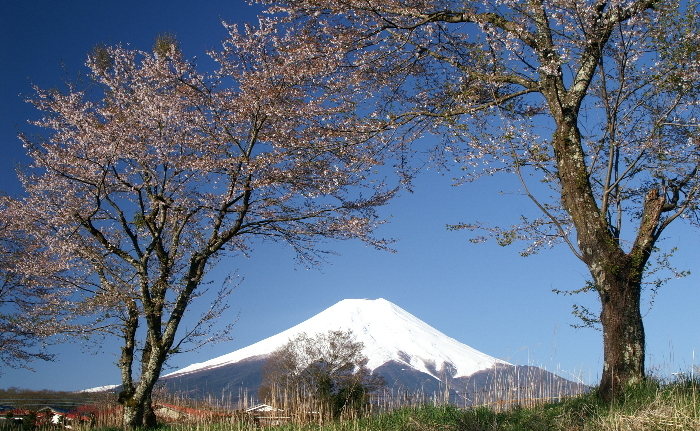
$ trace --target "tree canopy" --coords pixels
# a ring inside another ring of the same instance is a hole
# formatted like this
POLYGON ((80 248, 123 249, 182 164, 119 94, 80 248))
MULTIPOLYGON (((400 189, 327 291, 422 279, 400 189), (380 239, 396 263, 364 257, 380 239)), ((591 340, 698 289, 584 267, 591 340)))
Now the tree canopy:
POLYGON ((370 171, 383 163, 387 150, 371 142, 373 129, 339 132, 353 115, 349 101, 335 95, 327 63, 303 52, 289 52, 284 37, 263 21, 259 26, 240 30, 232 25, 223 50, 213 55, 220 67, 215 74, 202 74, 185 58, 172 38, 160 38, 151 52, 99 45, 89 57, 86 84, 71 83, 65 91, 38 89, 31 101, 44 115, 34 124, 49 131, 46 136, 21 135, 33 164, 19 175, 26 195, 8 200, 2 216, 19 223, 16 230, 37 251, 22 270, 28 274, 46 271, 57 298, 36 308, 70 320, 71 327, 56 328, 86 337, 115 336, 123 341, 118 364, 121 369, 125 427, 132 428, 155 423, 149 397, 166 360, 192 342, 195 348, 227 334, 210 332, 215 319, 228 307, 226 297, 232 286, 224 285, 208 309, 198 318, 183 320, 192 302, 205 293, 205 274, 221 257, 246 255, 258 241, 268 240, 291 245, 304 265, 316 264, 323 251, 316 246, 320 239, 358 239, 381 249, 388 243, 371 235, 381 221, 374 210, 395 193, 370 171), (183 330, 185 320, 192 324, 183 330))
POLYGON ((43 268, 40 273, 26 273, 22 270, 27 267, 26 263, 40 252, 26 241, 14 220, 4 216, 8 206, 3 195, 0 205, 0 365, 0 373, 9 368, 28 368, 33 360, 52 360, 53 356, 42 348, 47 339, 46 336, 53 334, 51 327, 56 325, 54 313, 48 311, 41 305, 50 301, 55 293, 46 279, 42 278, 42 274, 50 272, 50 268, 43 268))
POLYGON ((457 223, 454 228, 481 231, 473 241, 495 237, 502 246, 521 239, 528 242, 524 255, 562 243, 590 269, 591 281, 587 288, 598 293, 604 344, 604 365, 600 390, 608 400, 644 377, 645 337, 639 304, 649 265, 667 227, 680 219, 697 226, 700 152, 698 146, 699 34, 697 4, 644 0, 604 1, 539 0, 523 2, 513 0, 452 2, 448 0, 378 1, 291 0, 268 3, 280 22, 297 32, 299 44, 346 65, 339 72, 351 92, 360 83, 373 92, 372 102, 363 99, 361 112, 369 119, 387 118, 386 127, 402 147, 432 154, 436 163, 461 168, 458 184, 501 173, 514 174, 540 214, 535 217, 523 215, 520 223, 505 227, 476 222, 457 223), (422 137, 438 137, 431 148, 422 137))

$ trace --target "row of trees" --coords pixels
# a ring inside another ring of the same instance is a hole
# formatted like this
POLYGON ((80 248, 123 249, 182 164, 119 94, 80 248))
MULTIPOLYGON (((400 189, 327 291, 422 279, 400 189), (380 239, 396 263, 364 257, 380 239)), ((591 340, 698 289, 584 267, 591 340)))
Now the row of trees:
MULTIPOLYGON (((292 0, 269 3, 269 17, 243 30, 233 26, 221 52, 212 54, 220 67, 214 74, 204 74, 182 56, 175 40, 161 37, 151 53, 116 47, 99 47, 88 59, 90 85, 59 91, 37 89, 33 102, 45 115, 36 125, 51 130, 43 139, 21 136, 34 163, 20 174, 26 195, 3 199, 1 208, 3 292, 19 292, 10 302, 24 311, 2 319, 31 344, 35 335, 107 333, 122 339, 121 367, 126 427, 153 424, 150 395, 165 360, 188 341, 207 342, 216 339, 207 328, 228 304, 220 298, 189 332, 178 330, 188 307, 200 295, 206 271, 226 254, 245 253, 254 237, 290 243, 303 261, 314 262, 318 238, 358 238, 382 249, 387 244, 371 235, 379 220, 374 210, 394 196, 395 189, 372 177, 373 169, 392 156, 403 183, 411 179, 410 153, 426 150, 424 136, 433 136, 435 163, 460 166, 465 184, 485 175, 514 174, 541 215, 507 228, 473 222, 455 225, 457 229, 486 230, 475 241, 494 236, 502 244, 526 240, 525 255, 561 243, 589 267, 592 282, 585 288, 599 294, 601 315, 587 318, 603 325, 604 363, 600 391, 608 401, 644 377, 645 342, 640 303, 652 258, 668 225, 680 220, 697 225, 700 153, 697 132, 700 61, 697 5, 656 0, 518 1, 380 0, 292 0)), ((3 350, 3 357, 25 359, 22 348, 3 350)))

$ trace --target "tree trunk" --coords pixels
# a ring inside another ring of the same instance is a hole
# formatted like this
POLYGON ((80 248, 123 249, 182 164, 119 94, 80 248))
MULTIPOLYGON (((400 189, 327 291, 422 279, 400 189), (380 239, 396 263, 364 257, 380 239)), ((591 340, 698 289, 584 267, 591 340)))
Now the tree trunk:
MULTIPOLYGON (((167 352, 171 349, 176 331, 191 295, 200 282, 207 259, 198 259, 192 266, 195 275, 191 277, 187 287, 180 295, 164 332, 161 332, 162 324, 160 317, 161 309, 154 308, 152 304, 145 306, 151 313, 146 313, 147 331, 141 357, 141 374, 138 384, 132 385, 130 391, 123 391, 120 395, 120 402, 124 405, 123 426, 124 430, 134 430, 138 428, 153 428, 157 426, 157 421, 152 404, 152 392, 160 376, 163 365, 167 357, 167 352)), ((122 372, 124 381, 130 383, 133 358, 133 346, 128 357, 129 361, 123 359, 122 372)), ((127 332, 126 341, 135 334, 136 325, 133 330, 127 332)), ((143 297, 148 297, 144 292, 143 297)))
POLYGON ((157 419, 151 403, 151 396, 150 393, 141 400, 133 399, 133 402, 124 405, 123 420, 123 428, 126 430, 133 430, 141 428, 155 428, 157 425, 157 419))
POLYGON ((553 140, 559 170, 558 174, 562 188, 562 202, 576 229, 579 256, 591 271, 601 302, 601 320, 604 338, 604 368, 599 390, 605 400, 610 401, 620 396, 629 385, 641 382, 644 378, 645 338, 640 307, 641 286, 644 269, 659 233, 658 228, 664 200, 657 190, 649 190, 635 241, 629 253, 625 253, 609 224, 605 212, 601 211, 594 197, 575 116, 567 118, 562 116, 553 140))
POLYGON ((126 403, 124 405, 122 425, 123 429, 128 430, 135 430, 143 426, 143 414, 144 412, 143 405, 133 398, 126 403))
POLYGON ((147 337, 144 346, 141 360, 142 364, 141 376, 148 388, 143 394, 143 426, 147 428, 153 428, 157 426, 157 419, 153 410, 152 401, 152 390, 160 374, 160 371, 157 372, 155 379, 147 377, 151 375, 149 367, 153 368, 155 365, 159 371, 162 364, 155 364, 151 361, 153 352, 153 347, 150 341, 150 337, 147 337))
POLYGON ((153 428, 157 427, 158 423, 157 422, 157 418, 154 411, 152 401, 152 392, 148 392, 147 398, 144 402, 143 421, 143 426, 146 428, 153 428))
POLYGON ((138 384, 136 391, 131 398, 124 401, 123 426, 124 430, 134 430, 140 428, 155 428, 157 425, 157 419, 154 412, 152 404, 152 391, 154 386, 154 382, 147 381, 143 381, 138 384))
POLYGON ((152 392, 160 375, 161 368, 165 358, 161 351, 154 351, 154 347, 152 343, 148 341, 144 344, 143 352, 141 358, 141 374, 139 382, 129 396, 122 401, 124 405, 123 424, 123 428, 127 430, 133 430, 139 428, 155 428, 157 425, 157 419, 154 412, 152 404, 152 392))
POLYGON ((143 415, 143 411, 142 406, 134 402, 135 387, 132 375, 133 373, 134 353, 136 345, 136 331, 139 325, 138 319, 139 315, 138 308, 132 300, 128 308, 128 318, 125 320, 123 330, 124 345, 119 363, 119 368, 121 369, 122 385, 122 389, 118 397, 118 402, 124 406, 122 423, 123 429, 136 429, 142 425, 143 415))
POLYGON ((604 399, 609 402, 620 397, 628 386, 639 383, 645 378, 645 337, 642 317, 640 309, 641 285, 639 278, 635 273, 631 274, 627 271, 622 271, 623 275, 619 275, 599 288, 602 309, 601 315, 604 343, 604 365, 599 390, 604 399))
MULTIPOLYGON (((562 204, 576 230, 577 247, 570 244, 575 253, 589 268, 601 300, 601 320, 604 337, 604 368, 599 391, 607 401, 611 401, 623 393, 627 386, 641 382, 644 378, 645 337, 640 309, 641 286, 644 270, 655 243, 666 224, 661 222, 661 214, 668 210, 665 197, 668 190, 649 189, 646 197, 635 240, 629 252, 625 252, 617 229, 610 224, 610 211, 599 192, 610 193, 616 186, 614 181, 607 181, 594 187, 591 181, 591 168, 580 131, 578 118, 584 99, 588 95, 605 46, 618 24, 654 6, 653 2, 640 2, 626 13, 597 21, 590 33, 591 39, 586 49, 582 50, 574 80, 569 85, 565 80, 560 65, 554 74, 547 71, 540 74, 540 91, 547 100, 549 111, 557 127, 552 139, 562 204)), ((535 2, 535 31, 533 43, 527 43, 536 51, 540 65, 556 64, 557 50, 553 42, 550 20, 543 2, 535 2)), ((625 173, 619 178, 611 167, 610 178, 624 179, 625 173)))

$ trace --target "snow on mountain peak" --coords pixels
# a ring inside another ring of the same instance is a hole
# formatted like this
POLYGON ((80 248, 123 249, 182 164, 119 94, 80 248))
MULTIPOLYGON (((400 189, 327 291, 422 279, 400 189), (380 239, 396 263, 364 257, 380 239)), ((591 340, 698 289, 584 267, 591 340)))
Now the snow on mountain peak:
POLYGON ((391 302, 381 298, 376 300, 364 299, 347 299, 339 302, 311 318, 285 331, 244 348, 202 363, 194 364, 163 377, 179 376, 206 369, 215 368, 251 357, 268 355, 303 331, 311 336, 331 330, 352 330, 357 340, 364 344, 364 353, 369 360, 367 366, 371 371, 392 360, 438 378, 438 374, 448 370, 450 375, 454 377, 468 376, 478 371, 490 368, 495 365, 508 363, 480 352, 442 333, 391 302))

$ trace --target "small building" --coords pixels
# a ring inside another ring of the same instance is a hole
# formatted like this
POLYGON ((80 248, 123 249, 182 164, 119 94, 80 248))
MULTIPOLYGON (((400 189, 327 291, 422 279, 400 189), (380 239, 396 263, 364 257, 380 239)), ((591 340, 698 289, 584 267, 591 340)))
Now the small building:
POLYGON ((244 410, 246 411, 244 412, 248 414, 263 413, 277 411, 284 411, 282 410, 266 404, 259 404, 244 410))
POLYGON ((265 404, 259 404, 244 410, 244 415, 257 426, 275 426, 284 424, 289 422, 291 418, 287 415, 284 414, 284 410, 265 404))
POLYGON ((181 422, 196 421, 204 419, 221 419, 227 415, 221 413, 208 410, 204 410, 161 403, 154 404, 154 413, 161 419, 168 422, 181 422))

